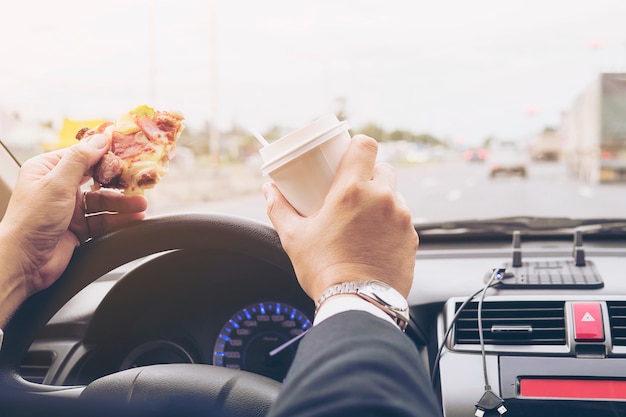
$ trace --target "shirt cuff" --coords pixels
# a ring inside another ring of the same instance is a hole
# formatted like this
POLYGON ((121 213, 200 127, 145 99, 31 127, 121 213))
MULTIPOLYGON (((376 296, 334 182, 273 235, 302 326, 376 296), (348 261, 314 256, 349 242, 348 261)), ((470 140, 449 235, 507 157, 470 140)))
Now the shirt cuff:
POLYGON ((3 332, 1 328, 0 331, 0 350, 2 346, 3 336, 3 332))
POLYGON ((387 314, 378 307, 356 295, 344 295, 340 296, 335 296, 325 301, 320 307, 314 320, 314 326, 320 323, 324 320, 330 317, 342 312, 355 310, 364 311, 389 322, 395 325, 399 330, 399 327, 395 321, 387 314))

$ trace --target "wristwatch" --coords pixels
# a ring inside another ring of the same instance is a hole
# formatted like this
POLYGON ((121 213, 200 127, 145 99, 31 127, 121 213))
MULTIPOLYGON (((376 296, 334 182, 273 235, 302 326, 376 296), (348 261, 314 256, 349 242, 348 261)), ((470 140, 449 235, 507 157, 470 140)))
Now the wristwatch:
POLYGON ((322 304, 331 297, 341 294, 355 294, 378 307, 391 317, 404 332, 409 322, 409 310, 407 300, 396 290, 386 283, 376 280, 368 281, 350 281, 335 285, 329 288, 321 295, 316 304, 315 314, 322 304))

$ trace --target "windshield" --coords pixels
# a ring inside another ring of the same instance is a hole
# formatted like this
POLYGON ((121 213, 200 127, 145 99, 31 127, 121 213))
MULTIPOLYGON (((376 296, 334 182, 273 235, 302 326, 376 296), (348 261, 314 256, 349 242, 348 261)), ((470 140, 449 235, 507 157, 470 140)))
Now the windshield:
POLYGON ((153 190, 147 191, 150 215, 188 211, 220 211, 268 221, 260 188, 264 181, 254 130, 271 141, 331 112, 350 124, 350 134, 365 133, 380 141, 379 159, 397 167, 399 190, 405 197, 416 222, 519 216, 594 218, 624 217, 626 206, 626 41, 624 26, 626 4, 623 0, 569 1, 439 1, 395 0, 390 2, 318 0, 313 2, 240 0, 35 1, 14 2, 0 16, 0 138, 20 161, 32 155, 71 144, 74 132, 93 121, 114 120, 122 113, 143 103, 159 109, 176 109, 184 114, 186 127, 167 175, 153 190))

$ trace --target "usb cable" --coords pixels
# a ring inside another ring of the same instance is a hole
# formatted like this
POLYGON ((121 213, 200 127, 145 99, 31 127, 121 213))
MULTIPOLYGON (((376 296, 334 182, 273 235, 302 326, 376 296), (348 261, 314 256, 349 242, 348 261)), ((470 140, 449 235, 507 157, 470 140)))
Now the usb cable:
POLYGON ((483 417, 486 411, 495 410, 502 416, 507 410, 504 404, 504 400, 492 391, 491 385, 489 384, 483 331, 482 320, 482 311, 483 303, 487 289, 492 286, 495 282, 503 279, 505 271, 504 267, 498 269, 494 269, 482 292, 478 305, 477 314, 479 338, 481 351, 483 371, 485 387, 485 391, 480 399, 475 405, 476 409, 474 415, 477 417, 483 417))

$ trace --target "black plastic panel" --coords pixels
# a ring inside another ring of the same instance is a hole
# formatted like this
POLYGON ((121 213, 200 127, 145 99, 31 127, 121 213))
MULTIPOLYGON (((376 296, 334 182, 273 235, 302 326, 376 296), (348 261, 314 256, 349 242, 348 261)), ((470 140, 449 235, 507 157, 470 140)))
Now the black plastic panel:
POLYGON ((588 289, 601 288, 605 285, 600 275, 597 271, 593 262, 589 260, 582 266, 576 266, 574 260, 551 260, 545 261, 523 262, 521 267, 514 267, 510 262, 504 264, 508 276, 498 283, 498 287, 510 289, 554 288, 573 289, 588 289))

